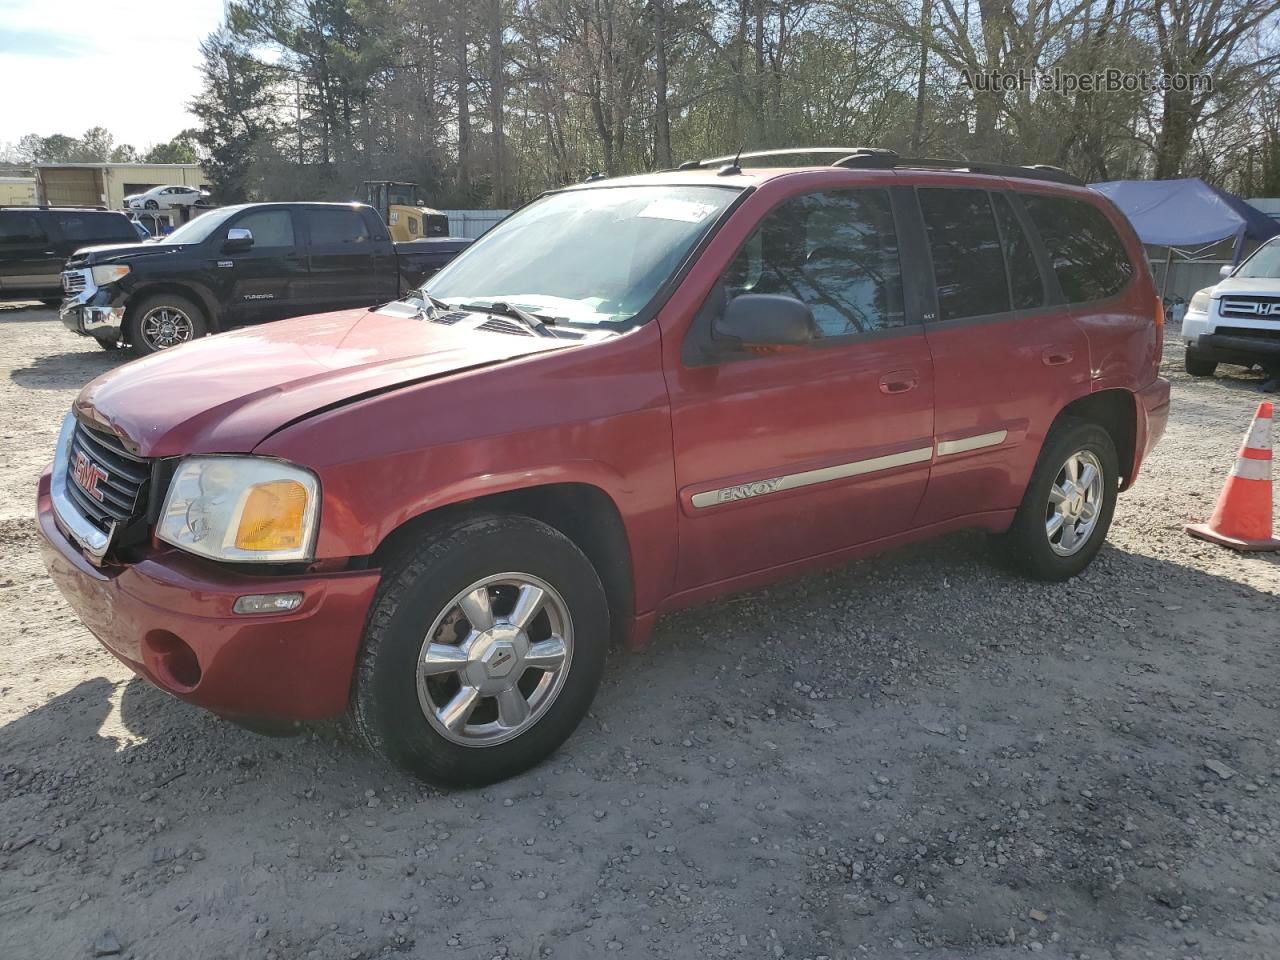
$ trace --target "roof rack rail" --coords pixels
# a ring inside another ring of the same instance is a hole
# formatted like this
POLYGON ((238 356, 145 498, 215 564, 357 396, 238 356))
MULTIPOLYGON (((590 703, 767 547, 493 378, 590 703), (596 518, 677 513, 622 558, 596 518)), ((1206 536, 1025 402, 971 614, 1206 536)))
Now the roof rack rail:
POLYGON ((842 157, 866 151, 873 151, 873 148, 861 147, 810 147, 808 148, 795 148, 775 149, 747 152, 697 160, 685 161, 678 165, 677 170, 701 169, 743 160, 800 155, 829 155, 842 157))
POLYGON ((854 169, 885 169, 912 168, 960 171, 1012 178, 1033 179, 1085 187, 1085 181, 1055 166, 1045 164, 1019 165, 970 161, 962 159, 920 158, 902 157, 892 151, 861 148, 835 162, 832 166, 854 169))
POLYGON ((1086 185, 1084 181, 1058 167, 1045 164, 1021 165, 981 162, 961 159, 923 158, 902 157, 893 150, 862 146, 858 147, 817 147, 770 149, 682 162, 676 169, 681 170, 705 169, 723 165, 721 172, 739 172, 737 165, 740 161, 792 156, 829 156, 838 158, 830 165, 852 169, 881 169, 914 168, 961 171, 1014 178, 1033 179, 1079 186, 1086 185))

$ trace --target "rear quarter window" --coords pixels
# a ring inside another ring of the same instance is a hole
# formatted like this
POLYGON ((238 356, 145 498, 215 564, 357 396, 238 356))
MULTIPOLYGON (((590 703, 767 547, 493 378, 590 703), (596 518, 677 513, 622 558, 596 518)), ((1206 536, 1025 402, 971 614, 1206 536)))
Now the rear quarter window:
POLYGON ((1042 239, 1052 267, 1068 303, 1075 304, 1103 299, 1119 293, 1133 276, 1134 269, 1119 237, 1107 217, 1093 205, 1075 198, 1021 193, 1021 198, 1042 239))

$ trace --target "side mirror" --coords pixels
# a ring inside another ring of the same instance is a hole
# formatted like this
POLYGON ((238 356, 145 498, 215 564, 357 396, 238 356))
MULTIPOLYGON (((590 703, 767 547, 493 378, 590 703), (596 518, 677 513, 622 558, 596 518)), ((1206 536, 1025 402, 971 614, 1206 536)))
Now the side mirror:
POLYGON ((810 308, 799 300, 788 296, 768 294, 744 294, 730 300, 722 314, 713 321, 712 330, 714 339, 730 341, 735 346, 802 346, 808 344, 817 337, 817 326, 810 308))
POLYGON ((228 232, 222 248, 225 253, 248 251, 254 244, 254 239, 250 230, 243 228, 230 228, 228 232))
POLYGON ((1220 277, 1224 278, 1228 278, 1231 274, 1233 270, 1233 266, 1229 265, 1223 265, 1220 269, 1220 277))

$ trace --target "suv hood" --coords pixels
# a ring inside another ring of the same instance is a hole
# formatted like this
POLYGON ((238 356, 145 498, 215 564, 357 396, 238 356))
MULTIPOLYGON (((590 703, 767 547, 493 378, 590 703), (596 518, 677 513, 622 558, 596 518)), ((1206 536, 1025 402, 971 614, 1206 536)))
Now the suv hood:
POLYGON ((167 256, 187 249, 191 245, 185 244, 166 244, 150 242, 132 242, 128 243, 98 245, 79 248, 67 262, 67 266, 73 269, 102 264, 128 262, 144 257, 167 256))
POLYGON ((74 402, 77 416, 113 429, 137 455, 152 457, 202 453, 246 453, 280 427, 316 412, 409 384, 576 345, 578 341, 475 331, 460 331, 408 314, 404 305, 391 305, 379 311, 351 310, 289 320, 217 335, 131 362, 92 381, 74 402))
POLYGON ((1259 294, 1280 295, 1280 278, 1227 278, 1220 281, 1213 290, 1212 296, 1216 297, 1224 295, 1241 294, 1259 294))

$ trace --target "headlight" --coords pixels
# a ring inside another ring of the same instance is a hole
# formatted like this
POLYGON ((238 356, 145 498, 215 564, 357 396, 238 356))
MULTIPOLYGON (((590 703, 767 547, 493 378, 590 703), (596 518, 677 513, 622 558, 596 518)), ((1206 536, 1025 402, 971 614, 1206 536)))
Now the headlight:
POLYGON ((157 529, 158 538, 179 548, 212 559, 232 561, 309 561, 313 555, 319 509, 319 485, 315 476, 307 470, 276 460, 256 457, 191 457, 181 462, 171 482, 157 529))
POLYGON ((1212 288, 1205 288, 1196 292, 1193 296, 1187 308, 1188 312, 1208 313, 1209 308, 1212 288))
POLYGON ((102 286, 120 280, 130 272, 130 267, 126 265, 104 265, 91 267, 92 278, 96 286, 102 286))

